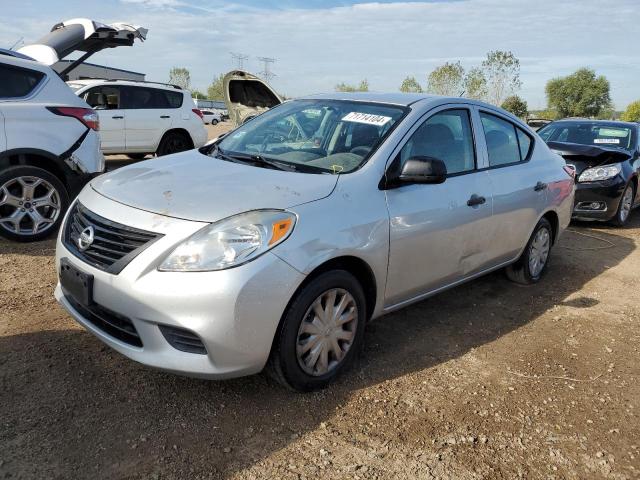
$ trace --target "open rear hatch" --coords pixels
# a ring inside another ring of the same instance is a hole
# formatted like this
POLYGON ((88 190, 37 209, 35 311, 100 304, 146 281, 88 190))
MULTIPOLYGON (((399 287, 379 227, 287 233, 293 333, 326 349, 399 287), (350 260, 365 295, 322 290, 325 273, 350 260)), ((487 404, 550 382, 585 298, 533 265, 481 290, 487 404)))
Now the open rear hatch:
POLYGON ((237 126, 273 107, 282 103, 282 100, 268 84, 256 76, 244 71, 238 70, 234 70, 225 75, 223 81, 223 87, 226 106, 231 120, 237 126))
POLYGON ((59 74, 63 77, 93 54, 103 49, 124 46, 132 46, 136 38, 145 41, 148 30, 141 27, 119 22, 108 25, 85 18, 76 18, 54 25, 49 33, 36 42, 20 48, 18 52, 40 62, 50 66, 74 52, 85 52, 78 59, 73 61, 59 74))

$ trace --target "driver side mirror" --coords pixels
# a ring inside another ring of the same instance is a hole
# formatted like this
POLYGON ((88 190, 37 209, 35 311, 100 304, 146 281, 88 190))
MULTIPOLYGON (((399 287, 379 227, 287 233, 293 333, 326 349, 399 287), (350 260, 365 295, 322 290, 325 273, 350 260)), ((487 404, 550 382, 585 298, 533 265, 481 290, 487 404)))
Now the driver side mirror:
POLYGON ((439 184, 445 182, 447 175, 447 169, 445 163, 441 160, 432 157, 424 156, 413 156, 405 161, 399 173, 388 175, 386 188, 395 188, 403 185, 416 184, 439 184))

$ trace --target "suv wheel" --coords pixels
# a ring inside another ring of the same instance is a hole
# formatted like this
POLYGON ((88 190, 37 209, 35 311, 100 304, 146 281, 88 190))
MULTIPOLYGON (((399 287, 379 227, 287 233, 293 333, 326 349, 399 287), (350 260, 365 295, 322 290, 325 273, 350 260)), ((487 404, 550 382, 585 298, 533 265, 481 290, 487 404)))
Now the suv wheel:
POLYGON ((218 124, 218 120, 216 119, 212 119, 211 124, 211 125, 215 125, 214 126, 218 124))
POLYGON ((0 236, 14 240, 28 242, 42 239, 57 231, 69 204, 69 197, 66 189, 59 179, 44 169, 30 166, 18 166, 8 168, 0 173, 0 236))
POLYGON ((193 148, 193 145, 188 135, 182 132, 174 131, 170 131, 165 134, 160 143, 157 152, 156 151, 157 156, 161 156, 185 151, 193 148))
POLYGON ((527 285, 538 282, 547 268, 549 255, 551 250, 553 237, 553 231, 550 223, 546 218, 542 218, 536 226, 520 258, 514 264, 510 265, 506 268, 506 273, 508 278, 516 283, 527 285))
POLYGON ((268 371, 282 384, 297 391, 310 391, 324 388, 352 364, 362 345, 366 315, 366 306, 364 293, 360 284, 354 276, 343 270, 335 270, 321 274, 297 293, 284 315, 282 322, 275 339, 269 362, 268 371))
POLYGON ((623 193, 615 216, 612 220, 612 222, 615 226, 622 227, 626 225, 629 219, 630 214, 633 207, 633 201, 635 196, 635 192, 633 184, 629 183, 626 187, 623 193))

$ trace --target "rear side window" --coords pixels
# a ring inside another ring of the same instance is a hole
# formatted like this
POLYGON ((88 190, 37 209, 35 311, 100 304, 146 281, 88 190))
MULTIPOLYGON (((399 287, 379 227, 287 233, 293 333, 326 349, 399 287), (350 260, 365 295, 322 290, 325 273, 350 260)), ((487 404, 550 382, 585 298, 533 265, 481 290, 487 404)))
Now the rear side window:
POLYGON ((107 86, 100 86, 89 89, 85 92, 83 98, 91 107, 97 110, 113 110, 122 108, 121 97, 121 92, 119 87, 107 86))
POLYGON ((42 72, 1 64, 0 69, 0 98, 19 98, 24 97, 32 93, 45 76, 42 72))
POLYGON ((530 136, 512 123, 496 116, 481 111, 480 115, 487 145, 490 166, 498 166, 516 163, 524 161, 527 157, 531 148, 532 141, 530 136))
POLYGON ((182 105, 183 93, 145 87, 125 87, 124 103, 124 108, 129 109, 157 109, 178 108, 182 105))

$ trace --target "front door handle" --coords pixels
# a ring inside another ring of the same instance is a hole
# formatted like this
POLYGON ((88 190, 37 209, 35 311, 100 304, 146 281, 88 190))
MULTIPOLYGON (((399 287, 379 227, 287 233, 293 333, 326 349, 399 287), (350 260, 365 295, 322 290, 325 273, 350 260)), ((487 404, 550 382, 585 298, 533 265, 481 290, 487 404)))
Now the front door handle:
POLYGON ((117 116, 112 116, 113 119, 123 119, 124 117, 125 116, 121 116, 115 115, 117 116))
POLYGON ((473 194, 467 202, 468 206, 472 207, 484 204, 486 202, 486 198, 482 196, 478 196, 477 194, 473 194))
POLYGON ((547 184, 540 181, 538 181, 534 188, 535 191, 541 191, 546 189, 547 188, 547 184))
POLYGON ((165 119, 167 119, 171 117, 168 115, 161 115, 160 118, 165 119))

